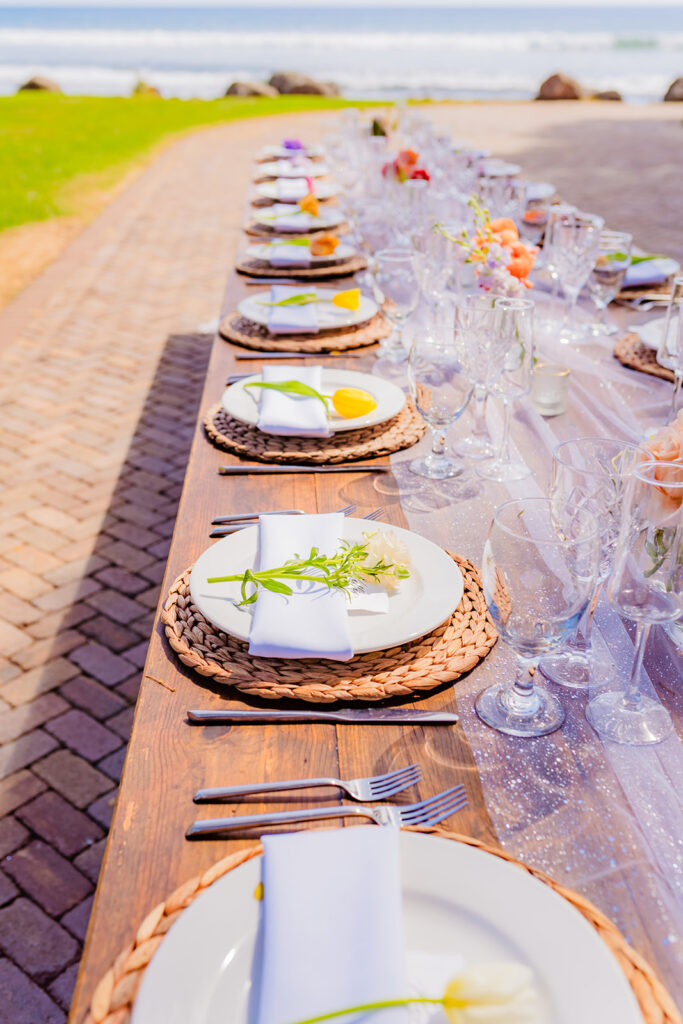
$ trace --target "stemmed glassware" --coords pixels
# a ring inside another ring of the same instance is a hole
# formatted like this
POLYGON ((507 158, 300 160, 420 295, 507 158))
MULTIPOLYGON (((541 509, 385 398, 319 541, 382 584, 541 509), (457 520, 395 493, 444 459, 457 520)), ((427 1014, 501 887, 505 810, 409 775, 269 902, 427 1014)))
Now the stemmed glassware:
POLYGON ((383 312, 395 329, 390 337, 380 342, 381 356, 391 362, 403 362, 408 354, 402 339, 402 330, 408 318, 416 309, 419 301, 420 289, 414 263, 414 255, 411 249, 403 248, 388 248, 377 251, 375 259, 374 288, 375 297, 383 312))
POLYGON ((548 319, 552 324, 556 317, 560 279, 556 261, 556 244, 553 230, 556 223, 573 217, 576 212, 576 208, 567 204, 556 204, 550 207, 544 237, 543 246, 541 254, 543 265, 551 278, 551 299, 550 314, 548 319))
POLYGON ((487 362, 487 385, 489 394, 501 398, 503 403, 503 430, 499 449, 495 458, 477 467, 477 474, 486 479, 498 481, 521 480, 530 473, 528 467, 523 463, 512 459, 510 448, 510 421, 513 401, 529 394, 531 389, 533 361, 533 324, 534 302, 528 299, 512 298, 497 298, 495 302, 496 322, 494 328, 494 336, 487 362))
POLYGON ((565 508, 577 507, 590 510, 599 524, 600 558, 596 590, 577 633, 564 648, 542 659, 539 666, 544 675, 553 682, 575 689, 587 689, 591 685, 604 685, 614 676, 612 659, 603 659, 592 646, 591 637, 598 588, 610 575, 619 529, 621 504, 625 487, 637 463, 651 457, 638 446, 613 439, 588 437, 562 442, 553 451, 553 472, 549 495, 553 507, 559 515, 565 508))
POLYGON ((433 316, 437 315, 438 308, 447 295, 449 282, 455 270, 456 244, 435 224, 414 233, 413 238, 415 249, 415 262, 422 293, 431 307, 433 316))
POLYGON ((424 458, 419 458, 410 462, 410 469, 415 474, 433 479, 443 479, 459 475, 463 468, 462 463, 445 455, 445 442, 448 429, 464 412, 472 392, 472 381, 467 369, 461 346, 453 336, 453 332, 434 329, 431 333, 419 334, 413 342, 408 363, 408 376, 411 395, 418 410, 429 426, 432 437, 432 451, 424 458))
POLYGON ((551 199, 555 193, 555 187, 545 182, 526 182, 525 202, 521 217, 520 230, 521 237, 534 246, 539 246, 547 225, 551 199))
POLYGON ((635 651, 629 680, 623 690, 602 693, 590 701, 586 710, 588 720, 601 737, 625 744, 644 745, 661 742, 673 729, 670 715, 657 699, 647 696, 640 687, 644 653, 651 625, 676 622, 683 610, 683 464, 651 461, 636 466, 624 496, 621 525, 615 553, 614 568, 608 586, 608 598, 620 614, 636 623, 635 651))
POLYGON ((606 311, 609 303, 619 294, 631 260, 632 235, 624 232, 603 231, 600 236, 598 254, 592 271, 588 280, 588 290, 599 314, 599 320, 589 328, 594 335, 611 335, 617 333, 618 328, 607 321, 606 311))
POLYGON ((672 291, 663 325, 662 336, 656 357, 658 364, 674 371, 674 385, 670 410, 669 419, 675 418, 677 408, 678 394, 683 376, 683 318, 681 314, 681 306, 683 302, 683 276, 676 276, 673 281, 672 291))
POLYGON ((488 431, 486 419, 488 372, 489 356, 499 315, 496 311, 494 298, 484 293, 477 292, 461 296, 456 305, 455 318, 455 331, 470 366, 473 383, 473 425, 470 434, 458 443, 455 450, 459 454, 476 460, 490 458, 495 453, 488 431))
POLYGON ((573 632, 590 599, 598 572, 599 550, 598 523, 587 509, 564 509, 559 517, 548 498, 510 500, 496 510, 485 545, 482 566, 482 578, 485 597, 492 617, 502 641, 510 646, 517 656, 518 668, 515 682, 503 681, 494 684, 479 694, 474 705, 481 720, 499 731, 516 736, 540 736, 558 729, 564 720, 564 711, 559 701, 543 687, 535 685, 533 673, 540 657, 561 645, 573 632))
POLYGON ((598 254, 600 235, 605 222, 600 218, 578 212, 555 221, 552 227, 552 246, 554 263, 566 300, 565 315, 561 334, 559 340, 566 343, 578 340, 579 334, 575 328, 576 308, 579 293, 591 274, 598 254))

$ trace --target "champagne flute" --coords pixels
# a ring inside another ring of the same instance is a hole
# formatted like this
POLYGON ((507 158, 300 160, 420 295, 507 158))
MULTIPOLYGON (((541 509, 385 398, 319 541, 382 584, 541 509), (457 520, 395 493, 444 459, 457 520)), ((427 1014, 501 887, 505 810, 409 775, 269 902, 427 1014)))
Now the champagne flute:
POLYGON ((506 502, 496 510, 485 545, 482 566, 482 579, 486 602, 502 641, 515 651, 518 663, 516 680, 501 680, 480 693, 475 702, 476 712, 484 722, 499 731, 516 736, 540 736, 559 729, 564 719, 564 711, 558 699, 543 687, 535 685, 533 675, 540 656, 558 647, 571 635, 587 606, 597 577, 599 557, 598 523, 588 509, 565 509, 559 516, 547 498, 529 498, 506 502))
POLYGON ((657 699, 646 695, 640 687, 644 653, 651 625, 675 622, 683 612, 683 467, 681 463, 649 461, 637 466, 626 489, 612 575, 608 585, 608 598, 620 614, 636 623, 635 651, 630 676, 623 690, 602 693, 587 703, 586 714, 589 722, 601 737, 629 745, 646 745, 661 742, 673 731, 671 716, 657 699))
POLYGON ((477 460, 491 458, 495 453, 486 422, 486 410, 488 395, 488 364, 498 316, 495 307, 495 299, 484 293, 476 292, 461 296, 456 305, 455 326, 457 336, 471 367, 473 383, 473 425, 470 434, 459 442, 455 450, 460 455, 477 460))
POLYGON ((611 571, 619 528, 619 516, 625 486, 639 461, 645 462, 652 456, 636 445, 614 439, 589 437, 562 442, 553 451, 553 474, 549 493, 552 504, 559 514, 568 506, 586 508, 597 518, 600 535, 600 562, 596 588, 579 630, 563 649, 542 659, 539 666, 544 675, 553 682, 575 689, 588 689, 590 685, 604 685, 615 675, 612 660, 601 657, 592 645, 592 628, 599 587, 608 577, 611 571))
POLYGON ((375 297, 383 312, 395 329, 390 337, 380 342, 380 353, 383 358, 396 363, 404 361, 408 354, 404 345, 402 335, 403 328, 408 318, 417 308, 420 292, 419 284, 415 269, 412 250, 405 248, 387 248, 378 251, 375 258, 374 289, 375 297))
POLYGON ((497 456, 477 468, 477 474, 486 479, 498 481, 522 480, 530 471, 524 462, 512 460, 510 448, 510 421, 513 401, 529 394, 531 390, 533 361, 533 322, 534 302, 528 299, 508 298, 497 298, 494 303, 497 318, 493 343, 489 353, 487 378, 489 393, 502 398, 504 415, 502 436, 497 456))
POLYGON ((472 393, 472 382, 466 367, 461 347, 452 336, 452 332, 441 332, 433 329, 433 333, 420 334, 413 342, 409 358, 408 375, 411 395, 418 410, 429 426, 432 437, 432 451, 424 458, 419 458, 410 462, 410 470, 415 474, 433 479, 443 479, 459 475, 463 469, 462 463, 445 455, 445 442, 448 429, 463 413, 472 393))
POLYGON ((620 291, 631 260, 632 235, 624 232, 604 231, 600 235, 598 256, 588 281, 588 290, 599 314, 599 320, 591 326, 591 333, 598 335, 612 335, 618 332, 617 325, 608 323, 606 313, 607 307, 620 291))

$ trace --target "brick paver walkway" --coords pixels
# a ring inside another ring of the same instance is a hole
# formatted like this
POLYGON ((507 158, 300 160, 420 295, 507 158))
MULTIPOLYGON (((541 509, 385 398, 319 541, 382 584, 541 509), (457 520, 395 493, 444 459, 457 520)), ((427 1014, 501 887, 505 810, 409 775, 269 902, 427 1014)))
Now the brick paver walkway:
MULTIPOLYGON (((65 1020, 111 814, 198 405, 211 338, 196 328, 216 316, 240 221, 250 158, 257 144, 288 134, 320 134, 320 115, 288 117, 286 124, 262 120, 203 131, 173 145, 32 285, 0 317, 0 467, 4 486, 0 496, 0 1024, 56 1024, 65 1020)), ((534 142, 536 127, 547 132, 548 110, 530 106, 513 120, 487 106, 480 115, 465 107, 438 111, 454 131, 529 161, 534 174, 581 158, 581 126, 570 124, 557 132, 545 162, 534 142)), ((644 230, 657 196, 641 197, 639 224, 644 230)), ((679 140, 672 122, 662 129, 667 152, 679 140)), ((619 122, 625 150, 637 143, 619 122)), ((637 186, 639 167, 628 182, 622 173, 620 186, 637 186)), ((604 184, 605 201, 614 193, 613 175, 604 184)))

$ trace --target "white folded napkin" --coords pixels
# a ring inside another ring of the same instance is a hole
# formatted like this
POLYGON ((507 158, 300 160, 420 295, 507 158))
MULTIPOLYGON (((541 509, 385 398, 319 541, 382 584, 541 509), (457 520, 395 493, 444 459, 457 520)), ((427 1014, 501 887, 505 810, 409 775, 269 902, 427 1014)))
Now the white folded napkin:
POLYGON ((267 258, 271 265, 275 267, 309 267, 311 263, 311 254, 308 245, 304 246, 289 244, 278 244, 268 248, 267 253, 267 258))
POLYGON ((289 203, 297 202, 305 197, 309 191, 308 184, 305 178, 280 178, 275 182, 277 197, 280 202, 289 203))
MULTIPOLYGON (((340 590, 312 582, 293 583, 294 593, 290 596, 278 594, 260 588, 254 611, 249 641, 249 652, 256 656, 286 658, 321 658, 347 662, 353 655, 345 594, 340 590)), ((258 569, 276 568, 297 554, 307 558, 313 546, 329 557, 336 552, 344 535, 344 515, 328 514, 267 516, 260 518, 258 569)))
POLYGON ((280 159, 275 162, 276 164, 274 171, 276 177, 305 177, 315 173, 318 169, 314 163, 306 157, 301 155, 300 152, 294 154, 288 159, 280 159))
MULTIPOLYGON (((318 327, 317 302, 311 302, 304 305, 274 305, 269 307, 268 322, 268 329, 271 334, 317 333, 318 327)), ((316 293, 316 287, 307 285, 295 286, 273 285, 270 292, 270 301, 274 303, 295 296, 305 293, 316 293)))
POLYGON ((661 284, 665 282, 670 275, 667 271, 667 265, 656 259, 636 263, 630 266, 626 273, 622 287, 627 288, 661 284))
MULTIPOLYGON (((264 432, 277 435, 311 437, 330 437, 331 433, 328 415, 321 401, 316 398, 284 393, 268 389, 249 389, 254 396, 258 395, 259 404, 258 427, 264 432)), ((311 387, 320 392, 322 387, 322 367, 318 366, 295 367, 278 365, 263 367, 261 374, 263 383, 279 383, 290 380, 296 380, 311 387)))
POLYGON ((262 217, 263 221, 276 231, 305 233, 313 228, 322 226, 320 218, 314 217, 309 213, 298 210, 293 211, 291 204, 276 203, 267 210, 262 217))
MULTIPOLYGON (((398 833, 397 828, 369 826, 263 836, 263 953, 259 983, 258 1024, 284 1024, 366 1002, 398 998, 406 995, 401 908, 398 833)), ((382 1011, 377 1020, 388 1024, 408 1020, 405 1010, 382 1011)))

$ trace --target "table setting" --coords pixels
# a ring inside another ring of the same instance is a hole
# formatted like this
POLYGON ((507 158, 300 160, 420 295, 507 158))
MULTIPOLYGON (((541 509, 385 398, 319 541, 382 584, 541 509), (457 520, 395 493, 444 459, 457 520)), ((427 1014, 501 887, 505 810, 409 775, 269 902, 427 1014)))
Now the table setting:
POLYGON ((150 850, 137 807, 163 750, 173 767, 155 837, 172 835, 174 871, 160 880, 142 858, 137 872, 157 898, 144 902, 94 986, 87 1023, 315 1024, 319 1019, 547 1024, 681 1024, 681 792, 680 698, 683 642, 683 282, 676 259, 640 251, 629 233, 565 202, 551 183, 522 180, 520 166, 445 136, 420 110, 407 106, 387 115, 380 138, 366 115, 347 109, 324 139, 264 144, 254 159, 255 192, 275 205, 249 210, 210 365, 204 409, 180 513, 193 529, 174 541, 143 689, 148 705, 136 727, 160 738, 124 783, 104 885, 113 885, 131 842, 150 850))

